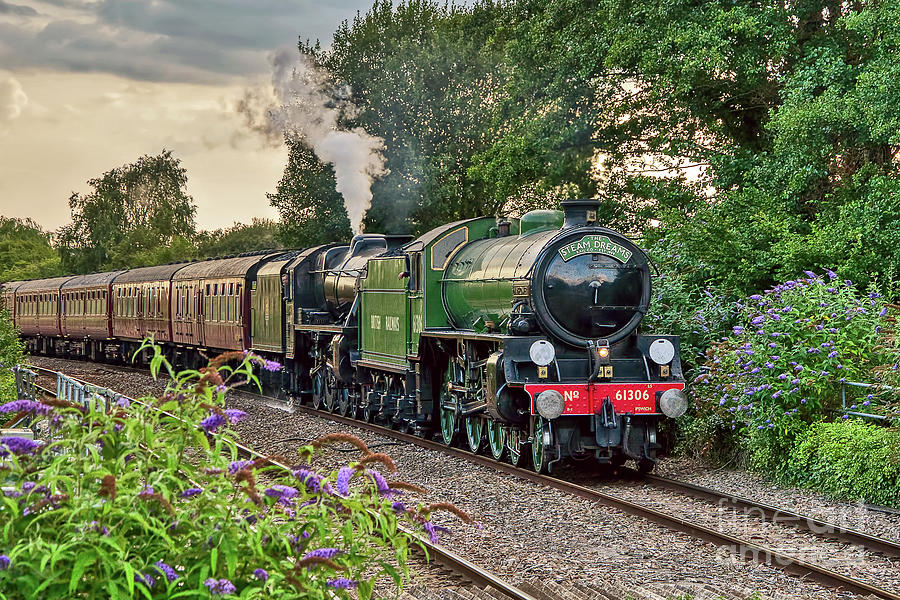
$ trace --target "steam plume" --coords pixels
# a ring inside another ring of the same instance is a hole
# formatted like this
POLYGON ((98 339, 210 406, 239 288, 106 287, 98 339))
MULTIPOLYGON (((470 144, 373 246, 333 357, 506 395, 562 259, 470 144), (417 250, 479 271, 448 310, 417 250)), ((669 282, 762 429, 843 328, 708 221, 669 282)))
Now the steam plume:
POLYGON ((371 203, 372 197, 371 187, 374 180, 386 173, 382 139, 368 134, 361 126, 348 130, 339 128, 340 117, 353 117, 359 110, 350 100, 350 90, 346 87, 336 87, 327 71, 313 63, 310 57, 298 53, 296 49, 285 48, 274 53, 270 59, 273 68, 271 94, 249 90, 238 104, 237 110, 244 115, 247 126, 274 142, 280 142, 285 136, 305 140, 322 162, 333 165, 336 181, 336 190, 342 195, 351 225, 356 233, 362 232, 362 220, 371 203))

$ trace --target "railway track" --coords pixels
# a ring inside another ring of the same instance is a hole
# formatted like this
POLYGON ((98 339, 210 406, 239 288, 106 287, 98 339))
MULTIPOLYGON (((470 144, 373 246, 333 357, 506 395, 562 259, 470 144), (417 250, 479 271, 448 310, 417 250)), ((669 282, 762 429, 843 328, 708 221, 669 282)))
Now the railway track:
MULTIPOLYGON (((545 598, 540 599, 522 590, 487 570, 448 549, 439 546, 409 529, 399 526, 401 530, 414 539, 422 546, 411 545, 426 561, 432 560, 445 569, 472 583, 478 589, 468 592, 474 600, 481 598, 499 600, 497 593, 508 600, 549 600, 545 598)), ((240 456, 247 459, 260 459, 265 458, 267 462, 287 472, 292 471, 290 466, 273 460, 265 455, 243 444, 236 442, 234 444, 240 456)), ((117 394, 132 402, 162 413, 172 418, 179 417, 124 394, 117 394)), ((34 387, 37 391, 52 397, 57 397, 58 390, 35 383, 34 387)), ((30 366, 30 368, 45 377, 56 377, 59 372, 42 367, 30 366)), ((87 381, 69 376, 73 381, 96 388, 107 389, 87 381)))
MULTIPOLYGON (((762 545, 609 493, 567 480, 540 474, 439 442, 374 424, 296 403, 284 404, 265 396, 255 395, 271 406, 324 418, 442 453, 447 454, 628 513, 671 529, 728 549, 731 553, 744 559, 780 568, 799 577, 813 580, 832 588, 887 600, 900 600, 900 594, 862 581, 811 562, 805 561, 762 545)), ((761 518, 777 524, 794 526, 825 539, 834 539, 892 557, 900 557, 900 544, 824 521, 711 489, 654 475, 642 475, 630 470, 629 476, 653 485, 736 510, 752 511, 761 518)), ((442 549, 432 553, 438 560, 480 586, 504 589, 502 580, 493 581, 477 571, 477 565, 464 566, 456 555, 444 556, 442 549)), ((511 598, 535 598, 520 590, 502 593, 511 598)), ((39 369, 49 373, 54 371, 39 369)))

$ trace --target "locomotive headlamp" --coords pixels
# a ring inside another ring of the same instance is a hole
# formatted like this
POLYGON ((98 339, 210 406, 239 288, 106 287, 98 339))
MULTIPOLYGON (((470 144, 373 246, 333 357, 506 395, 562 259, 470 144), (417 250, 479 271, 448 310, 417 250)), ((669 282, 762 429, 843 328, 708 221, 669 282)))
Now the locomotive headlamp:
POLYGON ((602 359, 608 358, 609 356, 609 352, 610 352, 608 347, 600 347, 597 352, 599 357, 602 359))
POLYGON ((667 339, 661 338, 653 341, 649 347, 649 355, 652 360, 659 365, 665 365, 670 363, 673 359, 675 355, 675 349, 673 343, 667 339))
POLYGON ((546 390, 537 395, 535 402, 535 406, 538 413, 543 417, 549 420, 557 418, 563 413, 565 405, 564 397, 561 393, 555 390, 546 390))
POLYGON ((555 359, 555 348, 548 340, 538 340, 532 344, 529 351, 529 355, 533 363, 539 366, 549 366, 555 359))
POLYGON ((668 417, 673 418, 678 418, 686 413, 688 406, 688 398, 682 390, 674 389, 670 389, 663 392, 660 397, 659 404, 661 412, 668 417))

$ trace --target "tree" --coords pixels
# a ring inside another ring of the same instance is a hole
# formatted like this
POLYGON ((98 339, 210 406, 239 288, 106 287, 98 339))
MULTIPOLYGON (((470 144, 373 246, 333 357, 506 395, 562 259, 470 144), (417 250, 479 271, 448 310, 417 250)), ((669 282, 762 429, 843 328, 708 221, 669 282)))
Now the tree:
MULTIPOLYGON (((471 216, 495 214, 502 209, 499 203, 486 202, 468 173, 474 154, 490 145, 495 137, 492 106, 502 96, 505 77, 502 62, 504 24, 518 18, 509 3, 481 0, 469 7, 443 5, 431 0, 409 0, 396 4, 378 0, 367 13, 341 25, 335 33, 333 45, 326 51, 316 45, 302 44, 299 49, 332 74, 339 90, 349 85, 352 101, 362 109, 346 118, 343 127, 360 127, 385 141, 384 155, 388 173, 373 183, 373 203, 365 218, 366 230, 394 233, 421 233, 443 222, 471 216)), ((296 221, 286 222, 285 215, 304 221, 318 214, 311 204, 290 205, 302 197, 282 194, 281 189, 302 188, 307 202, 331 203, 334 178, 322 173, 316 159, 292 148, 292 159, 272 203, 279 207, 286 232, 296 231, 296 221), (308 176, 296 171, 299 166, 312 170, 308 176)), ((288 240, 302 239, 287 233, 288 240)), ((290 143, 305 146, 304 141, 290 143)))
POLYGON ((279 211, 280 223, 277 239, 287 247, 305 247, 349 239, 351 235, 350 224, 341 197, 335 190, 335 179, 332 169, 322 164, 310 148, 299 142, 289 144, 289 156, 283 177, 279 182, 274 193, 268 194, 269 202, 279 211))
POLYGON ((283 247, 278 240, 279 228, 278 223, 267 219, 253 218, 250 224, 235 223, 232 227, 210 231, 201 231, 196 237, 198 257, 209 257, 233 255, 248 252, 270 249, 279 249, 283 247))
POLYGON ((9 281, 26 279, 51 277, 61 274, 59 253, 51 246, 49 234, 45 233, 36 222, 30 219, 9 218, 0 216, 0 281, 9 281))
POLYGON ((66 272, 84 273, 109 268, 130 267, 147 260, 138 258, 163 247, 170 247, 179 237, 189 239, 195 232, 195 207, 192 199, 186 192, 187 175, 179 160, 173 157, 171 151, 164 150, 157 156, 144 155, 135 162, 112 170, 88 182, 94 191, 84 195, 73 192, 69 200, 73 223, 60 229, 57 236, 63 267, 66 272))

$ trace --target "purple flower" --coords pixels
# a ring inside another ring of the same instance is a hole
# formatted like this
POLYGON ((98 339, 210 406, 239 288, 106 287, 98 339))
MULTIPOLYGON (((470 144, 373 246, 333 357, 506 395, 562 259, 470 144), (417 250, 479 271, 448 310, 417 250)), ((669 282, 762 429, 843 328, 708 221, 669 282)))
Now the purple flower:
POLYGON ((745 330, 742 326, 734 326, 733 328, 733 332, 735 335, 739 335, 743 333, 745 330))
POLYGON ((142 498, 146 498, 154 495, 155 491, 152 486, 146 486, 138 493, 138 497, 142 498))
POLYGON ((278 361, 265 360, 263 365, 263 369, 270 372, 276 372, 281 370, 282 366, 278 361))
POLYGON ((826 356, 829 358, 833 358, 837 356, 838 352, 836 351, 832 351, 826 356))
POLYGON ((209 578, 204 581, 204 584, 209 590, 212 595, 220 595, 222 596, 235 593, 237 588, 227 579, 221 579, 217 580, 213 578, 209 578))
POLYGON ((840 417, 844 420, 846 420, 850 417, 849 416, 845 414, 840 417))
POLYGON ((52 411, 52 407, 32 400, 22 399, 8 402, 0 406, 0 413, 10 413, 27 412, 42 415, 47 415, 52 411))
POLYGON ((4 570, 8 569, 11 563, 11 560, 9 556, 4 554, 0 554, 0 570, 4 570))
POLYGON ((809 278, 814 279, 818 277, 814 272, 808 270, 804 270, 804 272, 809 278))
POLYGON ((775 365, 771 362, 767 362, 763 365, 768 369, 773 369, 775 365))
POLYGON ((788 376, 785 374, 783 373, 778 376, 779 381, 780 380, 786 380, 788 376))
POLYGON ((764 316, 761 315, 756 317, 751 320, 751 324, 755 326, 758 326, 763 324, 765 320, 764 316))
POLYGON ((229 421, 233 424, 237 423, 244 418, 247 414, 246 412, 238 409, 226 409, 224 412, 229 421))
POLYGON ((378 472, 373 470, 372 470, 366 470, 366 474, 373 479, 376 485, 379 494, 386 495, 390 495, 392 491, 384 477, 378 472))
POLYGON ((334 588, 339 589, 350 589, 355 588, 359 585, 356 581, 346 578, 341 577, 339 578, 331 579, 327 581, 327 585, 334 588))
POLYGON ((806 400, 805 398, 800 400, 801 404, 806 404, 807 402, 807 398, 806 400))
POLYGON ((123 397, 125 396, 120 396, 116 401, 115 405, 121 408, 126 409, 130 408, 131 404, 127 397, 123 397))
POLYGON ((879 317, 883 317, 886 315, 887 311, 887 306, 884 306, 879 313, 879 317))
POLYGON ((13 436, 0 437, 0 457, 6 457, 11 453, 19 456, 29 454, 33 454, 43 446, 42 442, 23 437, 13 436))
POLYGON ((221 384, 216 387, 216 391, 219 393, 223 393, 227 391, 227 387, 224 383, 222 384, 221 384))
POLYGON ((248 460, 238 460, 230 463, 228 469, 228 473, 233 475, 242 470, 252 465, 254 461, 248 460))
POLYGON ((269 576, 267 570, 260 568, 258 568, 253 571, 254 576, 258 579, 262 581, 266 581, 269 576))
POLYGON ((349 467, 342 467, 339 471, 336 480, 335 486, 338 493, 343 496, 349 495, 349 483, 355 472, 355 470, 349 467))
POLYGON ((218 413, 211 412, 207 417, 200 422, 199 426, 208 434, 213 433, 220 427, 226 424, 226 418, 218 413))
POLYGON ((868 400, 866 400, 861 404, 864 406, 868 406, 872 403, 868 400))
POLYGON ((312 492, 317 493, 321 490, 321 476, 314 472, 303 468, 292 471, 292 475, 298 479, 312 492))
POLYGON ((153 564, 166 578, 170 582, 175 581, 179 576, 173 568, 161 560, 153 564))
POLYGON ((391 507, 396 513, 401 514, 406 513, 407 509, 404 503, 398 501, 391 503, 391 507))
POLYGON ((299 492, 296 488, 279 484, 276 484, 271 487, 264 490, 264 494, 269 497, 278 499, 279 500, 284 500, 291 499, 297 496, 299 492))
POLYGON ((203 490, 200 488, 193 487, 185 490, 178 495, 182 498, 189 498, 201 493, 203 490))
POLYGON ((853 282, 851 280, 847 279, 848 280, 844 280, 845 285, 850 286, 854 285, 853 284, 853 282))
POLYGON ((328 559, 332 559, 340 554, 342 554, 342 550, 335 548, 322 548, 309 551, 302 559, 313 558, 328 559))
POLYGON ((836 273, 830 269, 826 269, 825 271, 830 280, 834 280, 838 277, 836 273))
POLYGON ((761 300, 762 298, 762 296, 758 294, 754 294, 749 297, 749 299, 754 300, 761 300))
POLYGON ((155 579, 152 575, 144 573, 134 573, 134 581, 137 583, 143 583, 146 587, 151 588, 155 585, 155 579))

